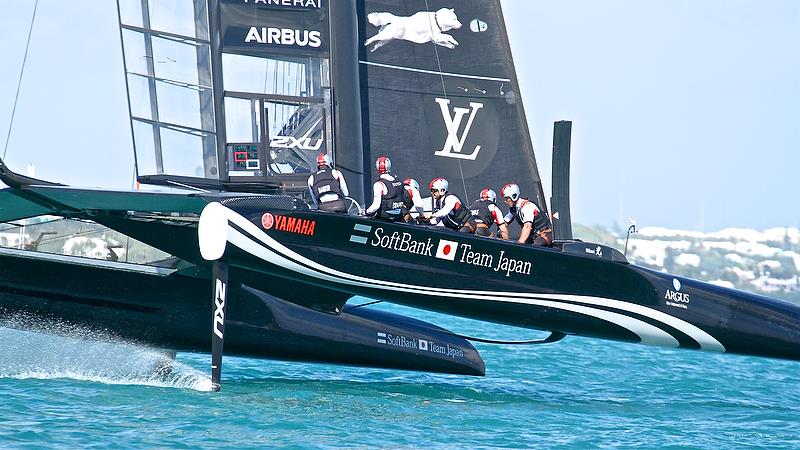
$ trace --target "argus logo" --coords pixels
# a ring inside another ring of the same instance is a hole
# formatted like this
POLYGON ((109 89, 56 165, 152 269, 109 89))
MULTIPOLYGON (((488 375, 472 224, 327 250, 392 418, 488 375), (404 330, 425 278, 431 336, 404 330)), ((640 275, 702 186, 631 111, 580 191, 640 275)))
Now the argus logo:
POLYGON ((667 305, 677 307, 683 308, 687 308, 686 304, 690 302, 689 293, 681 293, 680 291, 682 287, 681 282, 677 278, 673 278, 672 282, 674 290, 667 289, 665 293, 664 299, 667 300, 667 305))

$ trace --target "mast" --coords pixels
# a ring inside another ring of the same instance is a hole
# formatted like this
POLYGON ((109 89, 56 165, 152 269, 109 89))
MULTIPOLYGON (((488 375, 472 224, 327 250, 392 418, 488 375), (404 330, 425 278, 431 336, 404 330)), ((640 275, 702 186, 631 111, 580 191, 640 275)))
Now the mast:
POLYGON ((571 133, 572 121, 558 121, 554 123, 553 142, 552 177, 552 196, 551 203, 553 219, 554 240, 573 240, 570 206, 570 167, 571 133))
MULTIPOLYGON (((219 93, 224 92, 222 66, 222 45, 221 22, 220 0, 208 0, 208 13, 211 61, 211 79, 213 92, 219 93)), ((222 95, 213 95, 213 107, 215 111, 216 140, 217 167, 224 168, 226 164, 225 153, 220 149, 225 149, 227 141, 226 135, 224 99, 222 95)))
POLYGON ((329 19, 331 34, 331 75, 333 102, 334 132, 336 153, 335 162, 337 169, 341 171, 347 181, 351 197, 361 204, 365 202, 365 173, 369 173, 368 162, 365 166, 362 138, 361 115, 361 106, 358 59, 358 34, 356 0, 337 0, 329 2, 329 19))

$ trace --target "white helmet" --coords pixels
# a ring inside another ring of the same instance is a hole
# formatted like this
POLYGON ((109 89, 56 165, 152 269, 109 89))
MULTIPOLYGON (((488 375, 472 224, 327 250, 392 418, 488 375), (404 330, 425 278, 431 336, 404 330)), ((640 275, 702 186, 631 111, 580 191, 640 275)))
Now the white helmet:
POLYGON ((320 167, 326 166, 330 167, 331 165, 331 160, 330 156, 326 153, 320 153, 317 157, 317 166, 320 167))
POLYGON ((388 157, 384 155, 377 158, 375 165, 377 170, 379 174, 391 173, 391 161, 388 157))
POLYGON ((513 201, 517 201, 520 196, 520 189, 518 185, 514 183, 510 183, 503 186, 501 190, 501 196, 504 198, 509 198, 513 201))
POLYGON ((447 180, 443 178, 436 178, 431 181, 429 186, 431 191, 432 192, 436 191, 442 194, 447 193, 449 185, 447 180))
POLYGON ((411 178, 406 178, 408 179, 403 180, 403 184, 411 187, 414 189, 419 190, 420 187, 419 184, 415 179, 411 178))
POLYGON ((492 189, 486 188, 481 191, 480 195, 480 199, 483 200, 487 200, 493 203, 497 202, 496 201, 496 193, 492 189))

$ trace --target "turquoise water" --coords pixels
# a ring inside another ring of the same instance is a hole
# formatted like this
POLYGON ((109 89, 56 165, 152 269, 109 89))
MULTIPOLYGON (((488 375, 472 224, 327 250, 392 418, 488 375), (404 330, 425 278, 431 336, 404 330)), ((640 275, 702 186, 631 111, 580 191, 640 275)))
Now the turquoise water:
MULTIPOLYGON (((150 369, 163 358, 157 351, 116 342, 88 342, 73 338, 49 336, 0 328, 0 447, 120 448, 137 447, 298 447, 481 448, 504 447, 569 448, 619 447, 728 449, 745 447, 800 448, 800 363, 786 361, 650 347, 571 337, 545 346, 477 345, 486 362, 488 376, 481 378, 279 362, 226 357, 223 366, 223 390, 219 393, 208 392, 210 355, 179 353, 171 376, 156 378, 150 369)), ((540 333, 418 312, 414 315, 463 333, 505 339, 536 338, 540 333)), ((377 305, 382 308, 407 313, 402 308, 377 305)))

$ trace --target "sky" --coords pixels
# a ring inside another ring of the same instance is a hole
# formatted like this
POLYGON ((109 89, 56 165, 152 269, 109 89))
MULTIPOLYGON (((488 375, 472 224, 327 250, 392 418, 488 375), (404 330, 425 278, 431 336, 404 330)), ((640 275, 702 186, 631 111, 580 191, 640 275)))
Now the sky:
MULTIPOLYGON (((572 221, 582 224, 656 226, 708 232, 730 227, 765 228, 800 225, 800 184, 796 178, 800 173, 800 2, 792 0, 558 0, 501 0, 525 108, 546 193, 549 197, 553 121, 572 120, 572 221)), ((78 186, 125 188, 132 186, 133 158, 115 1, 72 2, 40 0, 21 90, 5 160, 12 169, 24 173, 28 164, 36 164, 36 177, 78 186)), ((0 20, 0 144, 4 148, 35 0, 6 0, 0 20)))

